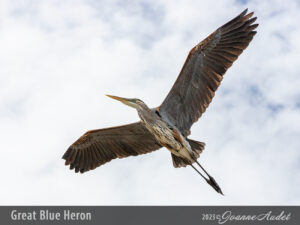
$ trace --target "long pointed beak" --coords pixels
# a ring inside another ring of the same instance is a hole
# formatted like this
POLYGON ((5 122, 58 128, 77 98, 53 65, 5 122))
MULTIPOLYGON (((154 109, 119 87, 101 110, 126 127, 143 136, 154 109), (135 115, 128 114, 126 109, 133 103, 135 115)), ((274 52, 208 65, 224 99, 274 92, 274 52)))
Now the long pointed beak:
POLYGON ((132 99, 124 98, 119 97, 110 95, 105 95, 107 96, 114 99, 119 101, 126 105, 130 106, 131 107, 135 108, 137 107, 136 103, 133 102, 132 99))
POLYGON ((106 96, 119 101, 123 102, 123 103, 131 101, 128 99, 119 97, 110 95, 106 95, 106 96))

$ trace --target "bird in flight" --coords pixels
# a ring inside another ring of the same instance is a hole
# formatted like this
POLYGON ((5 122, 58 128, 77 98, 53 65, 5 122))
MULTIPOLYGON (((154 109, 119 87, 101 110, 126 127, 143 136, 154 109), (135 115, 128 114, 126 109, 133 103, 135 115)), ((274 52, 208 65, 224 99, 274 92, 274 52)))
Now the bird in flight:
POLYGON ((135 108, 140 118, 139 122, 129 124, 121 126, 107 128, 88 131, 70 146, 63 156, 66 165, 70 165, 70 169, 83 173, 87 171, 92 170, 114 159, 140 155, 154 151, 159 149, 165 146, 171 153, 174 168, 190 166, 201 175, 209 185, 213 187, 218 193, 223 194, 221 189, 215 180, 201 165, 197 160, 204 149, 205 143, 193 140, 188 138, 192 124, 196 122, 201 116, 209 105, 227 70, 249 44, 255 35, 258 24, 254 24, 256 17, 252 17, 254 12, 247 14, 247 8, 242 13, 213 32, 205 39, 191 49, 177 79, 164 101, 159 107, 153 108, 149 108, 142 100, 135 98, 125 98, 109 95, 107 96, 123 103, 128 106, 135 108), (194 165, 195 162, 203 172, 200 172, 194 165))

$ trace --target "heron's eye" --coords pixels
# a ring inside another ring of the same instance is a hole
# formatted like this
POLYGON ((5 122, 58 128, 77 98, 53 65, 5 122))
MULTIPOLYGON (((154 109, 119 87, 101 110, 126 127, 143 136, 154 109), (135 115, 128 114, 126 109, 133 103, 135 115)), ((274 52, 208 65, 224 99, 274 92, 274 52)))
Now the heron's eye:
POLYGON ((142 103, 143 102, 139 99, 136 99, 136 102, 142 103))

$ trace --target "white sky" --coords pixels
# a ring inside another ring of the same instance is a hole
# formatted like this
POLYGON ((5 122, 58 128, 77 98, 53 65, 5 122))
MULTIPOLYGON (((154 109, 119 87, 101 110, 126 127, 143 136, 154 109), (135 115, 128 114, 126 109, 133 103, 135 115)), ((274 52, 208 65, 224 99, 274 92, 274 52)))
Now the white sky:
POLYGON ((182 1, 109 1, 49 0, 45 1, 31 0, 17 1, 3 0, 0 4, 0 171, 0 204, 88 205, 245 205, 300 204, 300 140, 300 52, 299 1, 290 0, 288 4, 283 1, 235 1, 231 0, 213 1, 186 0, 182 1), (241 12, 244 8, 254 11, 260 25, 256 36, 247 49, 228 71, 210 107, 200 120, 193 126, 191 138, 206 142, 206 149, 199 160, 219 183, 226 196, 221 196, 205 183, 191 168, 173 169, 170 153, 165 149, 146 155, 117 160, 84 174, 76 174, 65 166, 61 157, 68 147, 87 130, 124 124, 139 120, 134 110, 108 98, 104 94, 110 94, 127 97, 137 97, 145 101, 151 108, 160 104, 173 84, 190 49, 217 28, 241 12))

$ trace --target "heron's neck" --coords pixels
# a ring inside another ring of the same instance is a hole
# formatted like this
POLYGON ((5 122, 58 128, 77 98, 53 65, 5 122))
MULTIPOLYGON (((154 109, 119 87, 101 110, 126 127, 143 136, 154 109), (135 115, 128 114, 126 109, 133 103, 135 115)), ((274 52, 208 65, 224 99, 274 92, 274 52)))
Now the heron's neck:
POLYGON ((143 105, 138 108, 137 109, 138 114, 141 119, 141 120, 149 122, 152 120, 153 120, 154 116, 153 114, 155 114, 151 109, 146 106, 148 105, 143 105))

